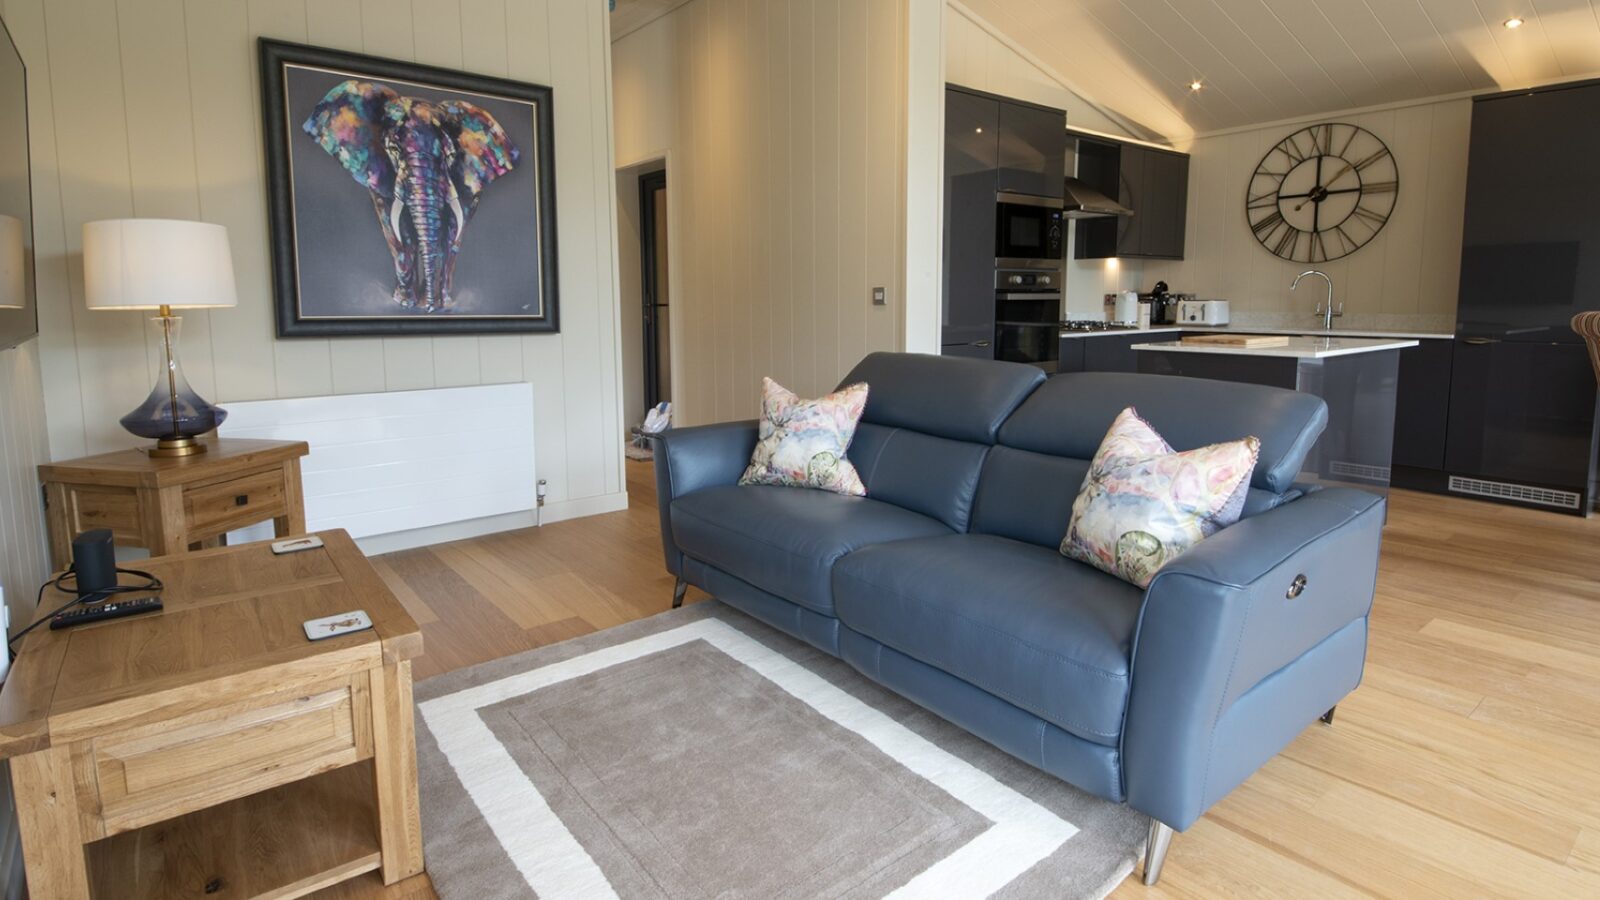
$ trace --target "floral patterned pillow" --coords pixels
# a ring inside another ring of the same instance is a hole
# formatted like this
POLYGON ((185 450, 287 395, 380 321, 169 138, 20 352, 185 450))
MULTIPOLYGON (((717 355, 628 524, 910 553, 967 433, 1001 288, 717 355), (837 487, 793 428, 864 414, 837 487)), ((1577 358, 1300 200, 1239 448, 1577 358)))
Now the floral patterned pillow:
POLYGON ((1178 453, 1131 407, 1120 412, 1095 455, 1087 477, 1075 501, 1069 527, 1060 547, 1061 554, 1093 566, 1141 587, 1147 587, 1158 570, 1204 538, 1239 520, 1249 482, 1259 454, 1259 440, 1253 436, 1178 453))
POLYGON ((850 385, 818 400, 803 400, 768 377, 763 379, 762 417, 759 422, 758 441, 749 466, 740 478, 740 485, 777 485, 820 489, 848 495, 863 496, 867 493, 857 471, 846 456, 869 392, 865 383, 850 385))

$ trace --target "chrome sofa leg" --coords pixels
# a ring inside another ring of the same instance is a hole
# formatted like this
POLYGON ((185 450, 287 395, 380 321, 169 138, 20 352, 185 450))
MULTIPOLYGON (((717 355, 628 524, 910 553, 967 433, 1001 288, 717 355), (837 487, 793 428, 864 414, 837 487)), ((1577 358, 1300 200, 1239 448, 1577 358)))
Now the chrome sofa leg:
POLYGON ((688 585, 682 578, 678 578, 675 584, 671 606, 675 609, 681 607, 684 601, 688 585))
POLYGON ((1335 705, 1320 717, 1320 721, 1325 724, 1331 726, 1334 721, 1337 706, 1335 705))
POLYGON ((1148 885, 1155 885, 1159 880, 1166 856, 1174 834, 1174 829, 1157 820, 1151 819, 1143 867, 1143 884, 1148 885))

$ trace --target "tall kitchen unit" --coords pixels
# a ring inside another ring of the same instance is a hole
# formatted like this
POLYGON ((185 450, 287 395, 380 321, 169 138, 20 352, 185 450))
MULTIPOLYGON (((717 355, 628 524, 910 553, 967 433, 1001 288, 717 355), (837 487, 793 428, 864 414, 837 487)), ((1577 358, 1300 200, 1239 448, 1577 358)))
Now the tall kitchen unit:
POLYGON ((1053 362, 1058 344, 1061 281, 1063 181, 1067 143, 1065 111, 952 85, 946 88, 942 303, 942 354, 985 359, 1006 358, 1030 361, 1046 351, 1053 362))
POLYGON ((1595 495, 1597 432, 1597 386, 1583 343, 1568 324, 1577 312, 1600 308, 1600 167, 1593 156, 1600 143, 1600 80, 1477 97, 1473 109, 1461 277, 1444 462, 1447 491, 1580 514, 1590 511, 1595 495))

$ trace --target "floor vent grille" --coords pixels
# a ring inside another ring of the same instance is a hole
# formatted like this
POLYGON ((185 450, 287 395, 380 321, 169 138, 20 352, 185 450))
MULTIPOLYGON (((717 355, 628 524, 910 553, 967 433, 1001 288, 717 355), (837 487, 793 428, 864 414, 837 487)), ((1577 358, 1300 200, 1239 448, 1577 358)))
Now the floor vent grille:
POLYGON ((1558 508, 1575 510, 1581 507, 1581 495, 1574 492, 1555 490, 1494 481, 1461 477, 1451 475, 1448 482, 1448 489, 1453 492, 1499 499, 1508 499, 1558 508))
POLYGON ((1387 484, 1391 478, 1390 468, 1386 466, 1378 466, 1334 460, 1329 463, 1330 474, 1381 484, 1387 484))

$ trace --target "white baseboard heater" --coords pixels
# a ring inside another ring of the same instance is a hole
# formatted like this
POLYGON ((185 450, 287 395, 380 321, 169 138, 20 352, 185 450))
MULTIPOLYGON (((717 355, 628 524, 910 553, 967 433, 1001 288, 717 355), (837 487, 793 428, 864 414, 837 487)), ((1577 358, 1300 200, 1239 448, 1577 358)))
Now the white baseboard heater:
MULTIPOLYGON (((533 513, 537 507, 532 388, 525 382, 452 388, 224 403, 229 415, 219 431, 221 437, 308 441, 311 453, 301 461, 308 530, 343 528, 358 539, 522 512, 533 513)), ((229 537, 230 541, 270 538, 270 522, 229 537)))

